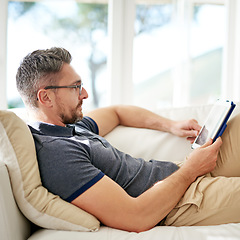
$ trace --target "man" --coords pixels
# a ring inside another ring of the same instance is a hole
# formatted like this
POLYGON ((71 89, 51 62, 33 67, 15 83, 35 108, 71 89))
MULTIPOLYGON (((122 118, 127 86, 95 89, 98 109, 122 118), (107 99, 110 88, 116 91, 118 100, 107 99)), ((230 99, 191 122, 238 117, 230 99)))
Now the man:
MULTIPOLYGON (((140 232, 151 228, 158 224, 175 225, 200 225, 219 224, 229 222, 240 222, 240 168, 239 153, 227 150, 220 137, 213 144, 211 139, 203 146, 193 151, 180 168, 176 164, 169 162, 154 161, 146 162, 142 159, 136 159, 115 149, 102 137, 119 125, 153 129, 168 132, 192 141, 196 136, 200 128, 196 120, 174 121, 167 119, 141 108, 130 106, 114 106, 96 110, 89 113, 87 117, 83 117, 82 110, 83 100, 88 97, 87 91, 82 87, 82 81, 80 77, 70 65, 71 59, 70 53, 64 49, 58 48, 53 48, 45 50, 37 50, 24 58, 17 72, 17 87, 30 114, 36 120, 30 127, 35 141, 40 171, 43 185, 55 194, 94 215, 105 225, 123 230, 140 232), (229 174, 233 178, 216 177, 220 174, 229 174)), ((236 119, 228 128, 235 128, 235 134, 240 131, 236 119)), ((227 131, 226 135, 231 141, 231 134, 227 131)))

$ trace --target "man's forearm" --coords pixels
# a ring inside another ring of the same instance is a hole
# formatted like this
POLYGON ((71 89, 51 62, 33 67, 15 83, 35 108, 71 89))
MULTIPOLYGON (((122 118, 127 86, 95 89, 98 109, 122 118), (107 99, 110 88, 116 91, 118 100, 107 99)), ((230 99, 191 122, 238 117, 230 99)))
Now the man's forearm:
POLYGON ((121 106, 121 105, 115 107, 115 111, 118 116, 121 125, 132 127, 145 128, 157 130, 161 131, 165 131, 169 132, 170 129, 173 122, 172 120, 165 118, 146 109, 134 106, 121 106))
POLYGON ((169 131, 173 122, 173 121, 162 117, 152 112, 142 108, 134 106, 116 105, 118 106, 113 106, 94 110, 87 115, 91 117, 97 122, 100 132, 101 137, 105 135, 119 125, 130 126, 128 127, 146 128, 153 129, 161 131, 169 131))
POLYGON ((201 127, 197 124, 196 120, 193 119, 181 121, 174 121, 163 117, 148 110, 139 107, 133 106, 117 105, 119 106, 114 106, 95 110, 89 113, 88 116, 92 117, 97 123, 99 127, 99 133, 102 137, 113 130, 116 126, 121 125, 132 127, 152 129, 156 130, 161 131, 169 132, 175 135, 182 137, 187 137, 196 138, 197 134, 201 127))
POLYGON ((151 188, 138 197, 136 200, 138 202, 139 212, 139 218, 140 222, 138 223, 141 231, 149 229, 153 227, 169 213, 176 205, 184 194, 187 189, 192 182, 193 178, 187 177, 183 170, 179 169, 179 170, 164 180, 157 183, 151 188))

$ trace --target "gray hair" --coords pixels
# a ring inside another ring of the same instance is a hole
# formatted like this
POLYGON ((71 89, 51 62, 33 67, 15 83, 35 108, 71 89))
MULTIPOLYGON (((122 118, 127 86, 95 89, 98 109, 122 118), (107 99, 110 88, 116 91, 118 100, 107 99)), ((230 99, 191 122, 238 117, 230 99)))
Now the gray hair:
POLYGON ((57 75, 61 70, 64 63, 70 64, 72 58, 70 53, 66 49, 54 47, 49 49, 43 50, 37 50, 27 55, 22 61, 17 71, 16 78, 16 82, 17 88, 25 104, 26 105, 32 108, 38 108, 37 97, 37 93, 39 89, 44 87, 50 84, 55 85, 57 80, 57 75))

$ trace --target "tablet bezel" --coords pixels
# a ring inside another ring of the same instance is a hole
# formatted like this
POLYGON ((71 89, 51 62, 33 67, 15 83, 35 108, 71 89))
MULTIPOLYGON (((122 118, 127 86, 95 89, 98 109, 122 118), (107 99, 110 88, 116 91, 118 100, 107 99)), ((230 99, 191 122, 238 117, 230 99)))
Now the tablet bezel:
POLYGON ((223 107, 227 107, 222 113, 221 117, 216 121, 216 124, 220 123, 219 124, 217 127, 215 125, 215 130, 211 129, 210 128, 210 133, 213 133, 209 136, 208 136, 205 142, 210 138, 212 138, 214 142, 217 138, 217 137, 221 136, 224 131, 226 127, 226 124, 235 106, 235 104, 231 101, 225 100, 227 101, 222 100, 218 100, 213 106, 207 118, 207 119, 201 129, 192 146, 193 149, 197 148, 203 145, 204 143, 203 144, 199 144, 198 141, 205 128, 205 127, 209 125, 208 123, 212 120, 212 114, 216 111, 216 107, 223 106, 223 107))

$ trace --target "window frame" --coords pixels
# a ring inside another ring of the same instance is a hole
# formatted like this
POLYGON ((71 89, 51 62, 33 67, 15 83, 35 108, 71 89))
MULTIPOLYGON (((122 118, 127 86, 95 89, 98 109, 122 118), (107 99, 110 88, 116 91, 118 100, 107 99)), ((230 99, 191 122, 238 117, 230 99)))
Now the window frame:
POLYGON ((0 12, 0 32, 2 33, 0 37, 0 84, 0 109, 7 109, 7 62, 7 30, 8 6, 8 2, 7 0, 3 0, 1 5, 0 12))

